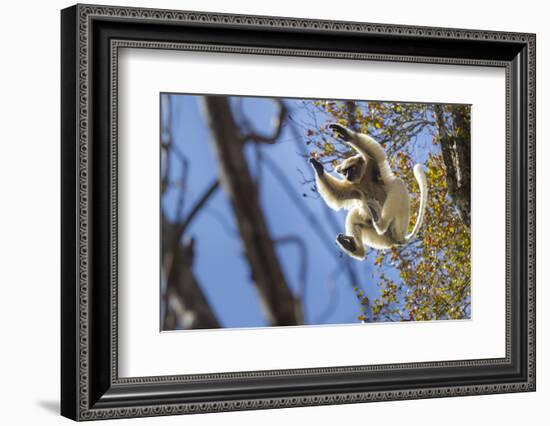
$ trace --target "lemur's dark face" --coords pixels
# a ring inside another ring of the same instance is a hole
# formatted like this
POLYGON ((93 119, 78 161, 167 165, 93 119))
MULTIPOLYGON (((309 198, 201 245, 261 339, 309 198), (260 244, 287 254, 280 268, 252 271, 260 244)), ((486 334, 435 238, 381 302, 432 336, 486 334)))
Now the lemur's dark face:
POLYGON ((335 169, 335 171, 349 181, 355 183, 359 182, 362 178, 364 174, 365 170, 365 161, 361 155, 355 155, 341 162, 335 169))

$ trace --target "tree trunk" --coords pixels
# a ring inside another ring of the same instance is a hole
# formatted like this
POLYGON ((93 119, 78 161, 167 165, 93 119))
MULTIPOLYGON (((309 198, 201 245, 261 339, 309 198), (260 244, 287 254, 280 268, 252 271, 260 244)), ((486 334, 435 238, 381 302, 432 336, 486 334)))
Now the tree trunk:
POLYGON ((228 196, 238 225, 240 235, 251 271, 252 277, 259 295, 262 306, 270 325, 296 325, 302 323, 301 314, 291 291, 288 286, 276 254, 270 234, 259 203, 257 187, 250 173, 245 156, 243 139, 234 120, 227 98, 216 96, 205 96, 204 103, 207 119, 212 135, 211 140, 218 160, 220 181, 228 196))
POLYGON ((462 220, 467 226, 470 226, 471 212, 471 182, 470 133, 468 112, 462 109, 454 108, 451 113, 454 126, 454 134, 451 134, 449 128, 446 124, 442 105, 438 105, 434 108, 436 115, 438 126, 439 140, 441 145, 442 153, 446 169, 446 179, 448 191, 456 206, 462 220))

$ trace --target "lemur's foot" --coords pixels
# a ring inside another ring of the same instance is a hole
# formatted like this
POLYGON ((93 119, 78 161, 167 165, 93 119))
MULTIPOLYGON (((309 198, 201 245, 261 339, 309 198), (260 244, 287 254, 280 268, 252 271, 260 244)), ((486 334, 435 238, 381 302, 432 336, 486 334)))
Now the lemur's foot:
POLYGON ((344 235, 345 234, 338 234, 336 240, 337 243, 345 250, 352 253, 356 251, 357 247, 355 241, 352 237, 344 235))
POLYGON ((309 161, 317 175, 321 176, 324 172, 324 168, 321 162, 320 162, 316 159, 312 157, 312 158, 309 159, 309 161))
POLYGON ((342 125, 337 123, 334 123, 327 126, 331 129, 335 131, 337 135, 343 139, 344 141, 348 141, 352 139, 353 136, 351 131, 349 129, 342 125))
POLYGON ((374 223, 378 223, 380 219, 380 211, 381 207, 378 201, 371 199, 366 201, 366 204, 369 210, 369 212, 371 216, 374 223))

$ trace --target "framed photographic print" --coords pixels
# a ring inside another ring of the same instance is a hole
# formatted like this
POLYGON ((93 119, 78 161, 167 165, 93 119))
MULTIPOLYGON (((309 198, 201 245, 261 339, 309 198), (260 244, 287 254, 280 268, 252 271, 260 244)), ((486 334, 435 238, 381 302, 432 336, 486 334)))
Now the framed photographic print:
POLYGON ((535 391, 535 36, 530 34, 83 5, 62 10, 62 378, 61 413, 75 420, 132 417, 513 392, 535 391))

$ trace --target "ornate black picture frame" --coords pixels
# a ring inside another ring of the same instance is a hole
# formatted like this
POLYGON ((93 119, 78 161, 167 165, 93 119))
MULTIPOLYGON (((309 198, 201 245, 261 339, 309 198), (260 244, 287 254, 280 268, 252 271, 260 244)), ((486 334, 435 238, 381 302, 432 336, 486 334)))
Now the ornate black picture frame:
POLYGON ((535 34, 327 21, 84 5, 77 5, 61 11, 62 41, 62 147, 62 269, 61 414, 75 420, 83 420, 285 407, 528 391, 535 391, 535 34), (505 358, 404 364, 393 364, 174 376, 119 378, 117 362, 117 131, 117 54, 120 47, 171 49, 387 61, 500 67, 506 70, 506 177, 495 177, 506 179, 506 354, 505 358))

